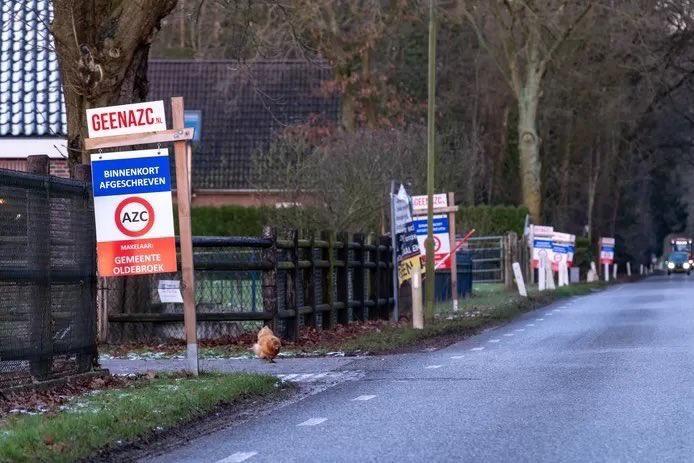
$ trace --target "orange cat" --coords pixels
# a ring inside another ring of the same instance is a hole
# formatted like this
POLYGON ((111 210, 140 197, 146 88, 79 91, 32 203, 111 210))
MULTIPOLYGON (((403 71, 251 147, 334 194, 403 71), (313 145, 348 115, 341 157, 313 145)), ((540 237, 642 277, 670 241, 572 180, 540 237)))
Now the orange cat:
POLYGON ((258 342, 253 346, 253 350, 258 358, 265 359, 274 364, 274 358, 279 354, 281 345, 280 339, 276 337, 269 327, 265 326, 258 332, 258 342))

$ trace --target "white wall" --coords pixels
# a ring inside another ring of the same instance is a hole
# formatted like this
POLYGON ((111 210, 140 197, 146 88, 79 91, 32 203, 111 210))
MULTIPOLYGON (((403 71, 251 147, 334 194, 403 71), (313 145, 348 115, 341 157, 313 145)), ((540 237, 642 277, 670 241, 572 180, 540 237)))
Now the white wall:
POLYGON ((25 158, 29 155, 44 154, 52 158, 58 158, 62 159, 67 158, 67 147, 66 140, 61 138, 33 138, 25 137, 21 138, 5 137, 0 137, 0 158, 9 159, 7 158, 21 159, 25 158))

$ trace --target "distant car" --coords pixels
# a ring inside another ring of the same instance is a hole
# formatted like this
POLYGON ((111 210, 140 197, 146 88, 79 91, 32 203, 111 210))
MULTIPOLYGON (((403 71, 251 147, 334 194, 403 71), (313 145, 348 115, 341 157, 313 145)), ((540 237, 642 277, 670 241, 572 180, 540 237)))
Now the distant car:
POLYGON ((668 257, 666 264, 667 271, 668 275, 674 272, 678 273, 682 273, 686 272, 690 276, 692 265, 689 260, 689 255, 685 252, 672 252, 668 257))

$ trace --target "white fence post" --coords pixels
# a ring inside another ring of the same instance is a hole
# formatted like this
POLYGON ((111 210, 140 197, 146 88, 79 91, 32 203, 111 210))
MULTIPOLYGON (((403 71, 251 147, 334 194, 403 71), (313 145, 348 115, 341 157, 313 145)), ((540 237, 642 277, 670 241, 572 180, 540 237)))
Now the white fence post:
POLYGON ((526 285, 525 287, 523 276, 520 265, 517 261, 512 264, 513 271, 515 278, 519 294, 524 297, 527 297, 526 285))

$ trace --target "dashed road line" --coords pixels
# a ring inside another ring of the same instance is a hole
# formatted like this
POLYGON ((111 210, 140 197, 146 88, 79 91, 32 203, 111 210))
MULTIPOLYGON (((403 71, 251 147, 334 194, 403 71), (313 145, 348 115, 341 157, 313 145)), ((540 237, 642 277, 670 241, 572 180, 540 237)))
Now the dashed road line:
POLYGON ((505 333, 504 336, 508 337, 515 336, 513 333, 505 333))
POLYGON ((315 426, 327 421, 327 418, 311 418, 297 425, 299 427, 315 426))
POLYGON ((526 330, 524 328, 520 328, 515 330, 517 332, 522 332, 526 330))
POLYGON ((223 459, 218 460, 216 463, 240 463, 247 460, 252 457, 258 454, 258 452, 253 451, 251 452, 237 452, 223 459))
POLYGON ((464 355, 454 355, 456 356, 452 356, 449 358, 454 359, 460 359, 464 358, 464 355))
POLYGON ((500 339, 491 339, 487 342, 492 343, 496 343, 500 342, 500 339))
POLYGON ((437 369, 443 367, 443 365, 429 365, 424 368, 428 369, 437 369))
POLYGON ((367 401, 372 399, 376 397, 376 395, 361 395, 353 399, 351 400, 353 401, 367 401))
POLYGON ((536 321, 544 321, 544 318, 538 318, 536 319, 534 320, 536 321))
POLYGON ((473 351, 479 351, 484 350, 484 347, 476 347, 469 350, 473 351))
POLYGON ((307 383, 318 382, 340 382, 353 379, 357 379, 363 375, 363 371, 353 370, 347 371, 336 371, 313 373, 305 373, 279 374, 275 375, 283 382, 307 383))
POLYGON ((532 323, 528 323, 528 324, 525 325, 529 327, 533 327, 536 325, 532 323))

